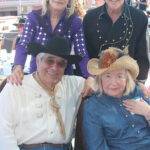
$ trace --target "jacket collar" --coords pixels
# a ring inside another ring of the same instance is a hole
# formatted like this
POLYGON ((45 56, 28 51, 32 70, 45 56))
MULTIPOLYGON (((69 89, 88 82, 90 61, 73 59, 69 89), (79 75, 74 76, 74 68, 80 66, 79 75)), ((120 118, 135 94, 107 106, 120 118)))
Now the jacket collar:
MULTIPOLYGON (((61 16, 59 20, 59 22, 62 20, 64 20, 66 15, 66 11, 65 9, 61 16)), ((48 10, 46 13, 46 18, 50 18, 50 12, 48 10)))

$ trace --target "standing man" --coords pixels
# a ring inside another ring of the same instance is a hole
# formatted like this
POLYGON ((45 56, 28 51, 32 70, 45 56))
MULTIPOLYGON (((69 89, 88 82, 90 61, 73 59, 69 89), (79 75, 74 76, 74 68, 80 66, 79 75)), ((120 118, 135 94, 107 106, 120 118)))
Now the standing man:
POLYGON ((124 49, 127 45, 129 48, 129 55, 136 60, 137 60, 138 66, 139 64, 140 71, 139 75, 137 79, 143 82, 146 80, 149 68, 149 61, 147 51, 146 33, 147 25, 147 19, 146 15, 142 12, 128 5, 125 1, 126 0, 105 0, 106 3, 102 6, 92 10, 88 12, 84 18, 83 22, 87 47, 87 50, 90 58, 98 57, 98 54, 102 51, 110 47, 117 47, 121 49, 124 49))
POLYGON ((44 46, 38 43, 34 42, 30 43, 28 47, 30 54, 36 56, 37 71, 32 74, 24 76, 22 83, 22 86, 18 86, 7 83, 0 95, 0 150, 44 150, 42 149, 51 150, 69 150, 69 146, 72 138, 72 133, 75 120, 79 105, 80 105, 82 94, 84 97, 85 91, 82 91, 83 87, 89 85, 84 85, 85 80, 81 77, 64 75, 64 71, 67 65, 68 64, 72 64, 81 61, 81 56, 77 55, 69 55, 69 45, 66 39, 58 36, 56 36, 47 41, 47 42, 44 46))

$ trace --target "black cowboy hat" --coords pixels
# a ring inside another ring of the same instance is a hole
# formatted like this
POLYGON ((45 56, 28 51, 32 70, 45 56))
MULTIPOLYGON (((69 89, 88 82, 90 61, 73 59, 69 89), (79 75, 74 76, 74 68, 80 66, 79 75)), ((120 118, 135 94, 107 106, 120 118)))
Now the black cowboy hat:
POLYGON ((16 26, 19 25, 24 25, 25 23, 25 21, 26 19, 22 17, 18 19, 16 23, 12 24, 16 26))
POLYGON ((31 42, 27 45, 28 53, 34 56, 36 56, 38 54, 44 52, 42 53, 47 53, 58 56, 64 58, 68 61, 68 64, 74 64, 80 62, 82 59, 82 57, 78 55, 70 55, 69 44, 66 38, 62 37, 58 35, 55 36, 50 39, 43 45, 42 45, 39 43, 35 42, 31 42))

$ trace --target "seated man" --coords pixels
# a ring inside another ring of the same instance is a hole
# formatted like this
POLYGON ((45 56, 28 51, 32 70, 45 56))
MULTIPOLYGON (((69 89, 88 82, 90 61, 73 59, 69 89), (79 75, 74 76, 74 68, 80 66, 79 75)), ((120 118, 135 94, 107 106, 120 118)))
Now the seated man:
POLYGON ((29 53, 36 56, 37 71, 32 74, 25 76, 22 83, 22 86, 12 85, 11 83, 7 83, 0 95, 0 150, 40 150, 44 147, 48 150, 68 150, 69 144, 71 140, 72 136, 73 127, 78 109, 79 105, 81 101, 82 94, 82 90, 84 86, 85 79, 81 77, 64 75, 64 71, 67 64, 72 64, 80 61, 82 57, 75 55, 69 55, 69 49, 68 42, 63 37, 55 36, 47 42, 44 46, 34 42, 28 44, 29 53))

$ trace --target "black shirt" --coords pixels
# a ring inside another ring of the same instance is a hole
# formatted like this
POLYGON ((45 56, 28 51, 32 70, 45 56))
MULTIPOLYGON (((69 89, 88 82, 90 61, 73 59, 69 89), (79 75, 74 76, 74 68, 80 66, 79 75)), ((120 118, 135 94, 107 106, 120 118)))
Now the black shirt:
POLYGON ((88 12, 84 18, 83 23, 87 48, 88 53, 90 58, 94 58, 99 56, 98 55, 101 51, 106 49, 110 47, 117 47, 121 49, 123 49, 127 46, 129 46, 129 55, 136 60, 137 60, 140 70, 140 75, 139 73, 138 79, 143 80, 147 78, 148 71, 149 67, 149 62, 147 50, 146 36, 147 22, 147 18, 143 12, 134 8, 130 6, 128 6, 125 2, 124 6, 124 10, 122 14, 115 23, 113 23, 107 12, 106 7, 106 3, 102 6, 92 10, 88 12))

